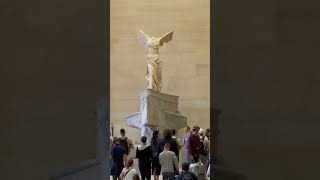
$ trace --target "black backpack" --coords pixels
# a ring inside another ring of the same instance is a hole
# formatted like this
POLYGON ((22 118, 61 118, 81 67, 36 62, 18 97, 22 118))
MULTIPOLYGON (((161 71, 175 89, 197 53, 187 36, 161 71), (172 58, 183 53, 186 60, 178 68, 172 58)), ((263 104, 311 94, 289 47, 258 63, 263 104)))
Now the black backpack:
POLYGON ((126 139, 121 139, 120 141, 120 145, 124 147, 126 151, 126 154, 128 154, 129 150, 128 142, 127 141, 127 137, 124 138, 126 139))

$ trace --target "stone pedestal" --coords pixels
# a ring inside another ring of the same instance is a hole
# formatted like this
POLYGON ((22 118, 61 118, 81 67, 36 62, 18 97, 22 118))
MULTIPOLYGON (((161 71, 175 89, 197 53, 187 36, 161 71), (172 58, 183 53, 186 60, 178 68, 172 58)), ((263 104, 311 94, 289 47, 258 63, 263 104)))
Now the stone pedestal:
POLYGON ((179 129, 185 127, 187 123, 187 118, 181 114, 178 110, 178 96, 171 95, 159 92, 149 89, 147 89, 140 94, 140 112, 138 112, 128 116, 126 119, 129 126, 140 129, 141 133, 141 136, 145 136, 148 137, 148 141, 150 141, 152 136, 152 132, 156 129, 161 131, 165 129, 179 129))

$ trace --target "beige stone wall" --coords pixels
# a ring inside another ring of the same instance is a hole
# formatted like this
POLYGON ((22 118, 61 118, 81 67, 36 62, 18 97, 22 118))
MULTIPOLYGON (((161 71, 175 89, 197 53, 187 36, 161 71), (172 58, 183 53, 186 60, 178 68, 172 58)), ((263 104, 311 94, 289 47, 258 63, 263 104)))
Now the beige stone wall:
MULTIPOLYGON (((111 0, 110 4, 111 6, 110 24, 111 36, 110 48, 111 54, 111 77, 110 85, 111 91, 111 120, 115 126, 115 134, 118 135, 120 127, 128 128, 125 121, 125 117, 130 114, 139 111, 139 94, 145 87, 145 81, 146 65, 144 61, 145 52, 143 46, 137 42, 136 38, 138 30, 141 29, 146 33, 157 37, 161 36, 167 32, 173 30, 174 32, 173 41, 160 48, 160 58, 163 63, 163 92, 180 96, 180 102, 179 109, 188 119, 188 124, 192 127, 195 123, 203 127, 209 127, 210 111, 209 109, 210 105, 210 0, 163 0, 159 1, 151 0, 111 0)), ((134 139, 138 139, 139 131, 132 129, 127 133, 134 139)))

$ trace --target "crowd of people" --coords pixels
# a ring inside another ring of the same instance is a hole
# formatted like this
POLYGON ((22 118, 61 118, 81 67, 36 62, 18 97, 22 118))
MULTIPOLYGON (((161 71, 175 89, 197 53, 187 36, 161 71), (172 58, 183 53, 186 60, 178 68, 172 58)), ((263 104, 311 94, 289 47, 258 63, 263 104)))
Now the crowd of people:
POLYGON ((161 138, 158 130, 153 130, 153 135, 151 139, 151 143, 146 143, 149 142, 146 136, 141 136, 141 144, 136 147, 136 151, 135 158, 138 159, 138 166, 140 173, 140 177, 137 171, 133 166, 134 160, 128 156, 135 148, 130 138, 126 137, 126 133, 124 129, 120 129, 120 137, 112 137, 111 164, 111 174, 114 180, 120 179, 121 180, 128 180, 139 179, 146 180, 144 179, 150 180, 153 174, 153 179, 158 180, 161 173, 163 180, 188 180, 186 179, 195 180, 203 180, 210 176, 210 129, 205 130, 196 125, 191 130, 189 126, 185 127, 182 142, 176 135, 176 129, 164 129, 161 138), (182 151, 184 147, 183 159, 179 159, 179 155, 182 151), (182 166, 180 171, 179 165, 179 161, 182 166))

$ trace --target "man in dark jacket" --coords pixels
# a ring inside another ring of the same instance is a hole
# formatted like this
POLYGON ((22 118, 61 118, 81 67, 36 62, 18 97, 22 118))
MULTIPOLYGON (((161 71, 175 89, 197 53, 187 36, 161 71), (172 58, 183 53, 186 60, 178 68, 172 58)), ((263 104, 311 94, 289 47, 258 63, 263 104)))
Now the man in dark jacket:
POLYGON ((115 146, 112 148, 111 153, 113 164, 112 162, 111 175, 113 176, 113 180, 119 179, 120 174, 123 168, 124 168, 124 164, 126 161, 127 155, 126 157, 126 152, 125 148, 123 148, 120 144, 120 138, 116 138, 115 142, 115 146))
POLYGON ((160 141, 159 146, 159 155, 162 151, 163 152, 165 144, 168 143, 170 144, 170 151, 173 151, 175 154, 177 158, 179 155, 179 148, 177 142, 173 139, 172 138, 172 131, 169 129, 167 129, 163 131, 164 136, 163 134, 164 139, 160 141))
POLYGON ((197 178, 195 174, 191 172, 189 172, 189 164, 187 163, 183 163, 182 166, 182 171, 176 178, 176 180, 197 180, 197 178))
POLYGON ((146 144, 147 138, 146 136, 142 136, 141 139, 142 144, 137 147, 136 154, 136 158, 138 158, 139 162, 139 168, 141 175, 141 179, 144 180, 146 179, 149 180, 151 179, 151 163, 152 151, 151 146, 146 144))
MULTIPOLYGON (((179 155, 179 148, 177 143, 172 137, 172 131, 170 129, 166 129, 163 131, 163 135, 164 139, 160 141, 159 146, 159 154, 163 152, 165 148, 164 149, 165 145, 166 144, 170 144, 170 151, 174 152, 174 153, 177 158, 179 155)), ((179 170, 175 168, 174 170, 174 174, 178 174, 179 170)))

